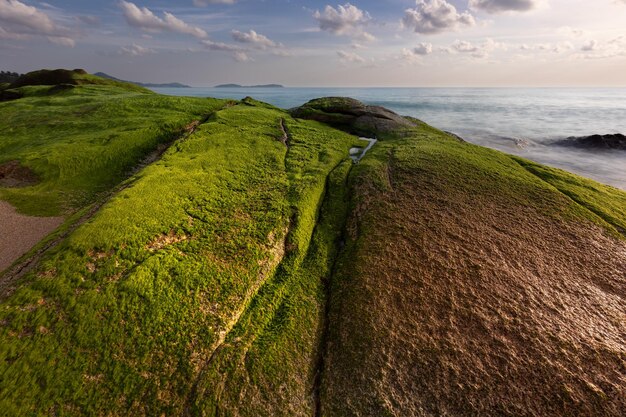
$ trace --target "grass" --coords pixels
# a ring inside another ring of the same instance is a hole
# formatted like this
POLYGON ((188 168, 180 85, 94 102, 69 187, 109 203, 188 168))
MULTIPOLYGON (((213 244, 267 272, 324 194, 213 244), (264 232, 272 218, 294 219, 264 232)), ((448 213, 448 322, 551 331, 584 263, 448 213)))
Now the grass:
MULTIPOLYGON (((302 375, 302 382, 292 388, 299 398, 306 397, 305 387, 310 387, 310 368, 300 367, 304 357, 275 325, 277 318, 286 315, 286 300, 310 297, 315 305, 319 300, 319 284, 314 278, 304 287, 291 276, 306 256, 329 172, 343 159, 357 139, 313 122, 296 122, 280 110, 247 103, 219 111, 192 136, 168 149, 162 160, 144 169, 132 181, 132 185, 114 198, 92 220, 81 227, 43 261, 39 269, 26 279, 27 283, 1 305, 0 320, 3 324, 0 336, 0 403, 2 409, 17 415, 75 415, 94 414, 177 415, 192 404, 197 416, 208 410, 190 402, 196 380, 199 386, 213 380, 218 375, 201 372, 225 332, 234 327, 237 316, 254 317, 255 326, 244 326, 251 340, 277 340, 279 352, 290 352, 297 362, 285 362, 282 370, 257 387, 264 392, 285 374, 302 375), (290 151, 280 142, 280 120, 285 118, 292 135, 290 151), (279 251, 287 238, 287 254, 284 261, 279 251)), ((318 311, 298 308, 298 314, 306 316, 308 323, 292 322, 292 335, 314 355, 317 331, 309 325, 317 320, 318 311)), ((258 362, 267 366, 277 359, 273 356, 258 362)))
POLYGON ((120 87, 85 85, 52 95, 39 94, 51 88, 47 86, 27 86, 22 88, 30 91, 26 98, 0 104, 0 164, 14 160, 31 169, 42 180, 37 185, 21 188, 0 188, 0 198, 13 204, 22 213, 41 216, 67 214, 93 201, 101 193, 109 189, 127 177, 130 170, 148 154, 181 134, 185 126, 206 116, 225 105, 224 100, 168 97, 132 92, 120 87))

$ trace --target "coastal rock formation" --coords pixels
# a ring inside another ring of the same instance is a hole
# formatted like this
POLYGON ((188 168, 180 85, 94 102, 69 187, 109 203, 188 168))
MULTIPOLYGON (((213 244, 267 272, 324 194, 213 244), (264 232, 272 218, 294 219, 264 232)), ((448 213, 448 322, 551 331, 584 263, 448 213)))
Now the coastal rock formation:
MULTIPOLYGON (((290 113, 250 98, 240 101, 162 96, 134 86, 86 75, 77 79, 99 84, 98 88, 77 85, 64 94, 31 96, 26 103, 0 103, 0 142, 15 144, 4 148, 3 161, 25 161, 41 177, 37 187, 0 189, 13 206, 5 205, 5 220, 17 210, 43 216, 69 213, 66 226, 34 256, 29 254, 0 276, 0 405, 3 415, 83 415, 291 417, 570 416, 623 417, 626 408, 624 316, 626 309, 626 192, 465 141, 418 121, 347 98, 317 99, 290 113), (357 166, 349 158, 363 142, 344 131, 378 139, 357 166), (166 138, 170 152, 157 147, 166 138)), ((1 220, 18 230, 12 235, 0 233, 13 263, 17 238, 24 222, 1 220)), ((19 162, 3 162, 12 179, 21 171, 19 162)))
POLYGON ((401 136, 407 133, 419 124, 415 119, 406 118, 384 107, 367 105, 355 99, 342 97, 326 97, 312 100, 302 106, 291 111, 292 116, 297 118, 315 120, 349 132, 358 135, 370 137, 376 137, 390 135, 401 136))
POLYGON ((572 137, 556 142, 557 145, 564 146, 569 146, 581 148, 596 149, 613 149, 626 150, 626 136, 622 134, 610 134, 602 135, 596 134, 594 135, 579 137, 572 137))

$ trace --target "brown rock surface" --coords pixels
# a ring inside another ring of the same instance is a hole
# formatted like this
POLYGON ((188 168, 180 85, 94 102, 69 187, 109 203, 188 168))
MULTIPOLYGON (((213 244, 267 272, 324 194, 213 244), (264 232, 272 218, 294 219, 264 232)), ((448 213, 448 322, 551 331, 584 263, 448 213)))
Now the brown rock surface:
MULTIPOLYGON (((626 242, 608 235, 602 228, 590 222, 567 221, 510 198, 481 191, 461 176, 452 181, 440 172, 430 171, 428 159, 411 168, 389 157, 387 191, 368 181, 358 183, 355 200, 357 204, 349 220, 349 256, 341 263, 334 283, 329 320, 330 332, 325 363, 321 415, 380 416, 625 416, 626 407, 626 242)), ((569 204, 565 196, 544 192, 536 196, 563 206, 569 204)))

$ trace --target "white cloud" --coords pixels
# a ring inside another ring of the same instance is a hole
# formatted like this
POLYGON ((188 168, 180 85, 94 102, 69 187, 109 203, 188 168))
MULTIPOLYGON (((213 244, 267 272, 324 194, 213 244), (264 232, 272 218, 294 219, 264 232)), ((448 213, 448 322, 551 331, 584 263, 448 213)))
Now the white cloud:
POLYGON ((553 43, 539 43, 530 45, 524 44, 519 45, 519 49, 523 51, 533 51, 553 53, 559 54, 561 53, 570 51, 574 49, 574 45, 568 41, 553 43))
POLYGON ((364 58, 357 54, 353 52, 349 52, 343 51, 339 50, 341 51, 337 51, 337 54, 340 58, 342 62, 347 63, 349 62, 354 63, 364 63, 366 62, 365 58, 364 58))
POLYGON ((193 4, 198 7, 203 7, 208 6, 214 4, 226 4, 230 5, 236 3, 236 0, 193 0, 193 4))
POLYGON ((431 43, 419 43, 417 46, 412 49, 412 52, 417 55, 427 55, 431 53, 432 53, 433 48, 431 43))
POLYGON ((336 9, 329 5, 326 6, 323 12, 317 11, 313 14, 314 19, 317 21, 320 29, 337 35, 341 35, 353 37, 368 41, 375 40, 374 36, 365 31, 366 25, 371 21, 371 17, 368 12, 364 11, 353 5, 347 3, 344 5, 338 5, 336 9))
POLYGON ((468 54, 475 58, 485 58, 489 57, 491 53, 497 49, 501 49, 505 50, 508 48, 505 44, 496 42, 492 39, 487 39, 486 41, 480 44, 474 44, 470 42, 466 41, 456 40, 451 46, 448 50, 455 53, 468 54))
POLYGON ((133 3, 121 0, 119 5, 123 12, 126 20, 129 25, 150 32, 155 32, 166 31, 187 34, 195 37, 201 39, 207 38, 207 33, 203 29, 196 27, 190 25, 170 13, 165 12, 163 18, 158 17, 146 7, 140 8, 133 3))
POLYGON ((488 13, 496 13, 510 11, 514 11, 521 12, 528 11, 536 7, 540 0, 470 0, 469 3, 470 8, 484 11, 488 13))
POLYGON ((130 45, 120 48, 119 53, 123 55, 134 56, 141 56, 150 54, 155 52, 155 50, 138 45, 134 43, 130 45))
POLYGON ((260 49, 263 49, 280 47, 281 45, 271 40, 264 35, 260 34, 253 30, 246 32, 242 32, 237 30, 233 30, 231 34, 234 40, 238 42, 243 43, 250 44, 260 49))
POLYGON ((75 45, 74 34, 71 30, 57 23, 49 16, 46 13, 35 7, 27 5, 17 0, 0 0, 0 36, 4 39, 27 39, 33 36, 42 36, 56 44, 73 47, 75 45))
POLYGON ((240 62, 249 62, 254 60, 248 55, 248 51, 246 49, 236 45, 219 42, 212 41, 207 39, 200 42, 207 50, 225 52, 229 52, 235 61, 240 62))
POLYGON ((202 40, 201 43, 206 49, 215 51, 238 52, 245 52, 245 50, 237 45, 233 45, 220 42, 217 42, 209 40, 202 40))
POLYGON ((403 19, 403 25, 417 33, 426 34, 432 34, 455 30, 461 26, 472 26, 476 23, 474 17, 468 12, 459 13, 454 5, 450 4, 445 0, 417 0, 415 8, 405 10, 405 15, 403 19))
POLYGON ((581 51, 587 52, 596 51, 598 47, 598 42, 595 40, 589 40, 584 43, 581 48, 581 51))
POLYGON ((7 40, 24 40, 29 39, 29 36, 27 35, 16 33, 9 32, 4 29, 0 26, 0 39, 7 40))
POLYGON ((253 61, 253 59, 249 57, 246 53, 241 51, 238 51, 233 53, 233 58, 238 62, 248 62, 253 61))
POLYGON ((574 54, 573 58, 594 59, 603 59, 626 56, 626 36, 619 36, 615 38, 603 41, 590 40, 583 43, 579 50, 583 53, 574 54))
POLYGON ((433 52, 433 45, 430 43, 419 43, 416 47, 409 49, 404 47, 400 56, 400 59, 411 62, 419 62, 422 57, 429 55, 433 52))

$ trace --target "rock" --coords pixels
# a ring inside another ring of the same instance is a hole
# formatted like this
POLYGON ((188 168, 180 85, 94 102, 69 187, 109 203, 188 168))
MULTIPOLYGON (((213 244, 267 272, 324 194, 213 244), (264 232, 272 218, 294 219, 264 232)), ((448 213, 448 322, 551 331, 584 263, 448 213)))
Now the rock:
POLYGON ((356 135, 373 138, 380 138, 380 136, 397 135, 401 136, 418 125, 416 121, 403 117, 388 109, 378 106, 369 106, 355 99, 339 97, 328 97, 312 100, 300 107, 291 110, 292 117, 315 120, 356 135))
POLYGON ((24 187, 37 184, 39 180, 38 176, 30 169, 24 166, 17 160, 13 160, 0 164, 0 187, 15 188, 20 187, 24 187))
POLYGON ((622 134, 612 134, 602 135, 596 134, 596 135, 577 137, 572 137, 556 142, 557 145, 564 146, 571 146, 580 148, 597 149, 613 149, 626 150, 626 136, 622 134))

